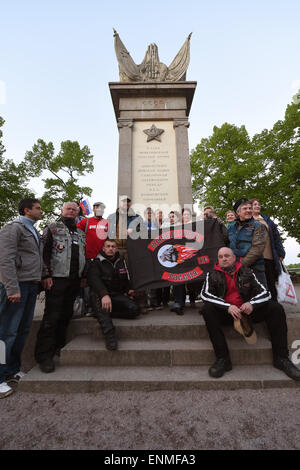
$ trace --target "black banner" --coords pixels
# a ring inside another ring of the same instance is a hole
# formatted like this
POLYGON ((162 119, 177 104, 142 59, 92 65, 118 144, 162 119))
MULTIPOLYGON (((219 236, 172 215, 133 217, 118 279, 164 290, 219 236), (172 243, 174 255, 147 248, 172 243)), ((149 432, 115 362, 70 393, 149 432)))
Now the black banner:
POLYGON ((183 284, 204 279, 208 271, 212 270, 217 258, 217 253, 219 248, 225 245, 224 235, 222 231, 222 227, 216 218, 203 221, 195 222, 183 226, 178 225, 158 231, 152 231, 150 238, 139 238, 135 240, 128 238, 127 243, 130 276, 134 289, 156 288, 163 287, 170 285, 183 284))

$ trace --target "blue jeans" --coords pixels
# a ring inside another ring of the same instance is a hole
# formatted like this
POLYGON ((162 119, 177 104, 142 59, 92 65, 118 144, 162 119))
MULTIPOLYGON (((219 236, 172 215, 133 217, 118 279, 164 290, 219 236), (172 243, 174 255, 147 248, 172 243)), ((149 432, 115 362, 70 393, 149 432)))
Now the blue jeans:
POLYGON ((0 282, 0 336, 1 346, 5 345, 5 364, 0 363, 0 383, 4 382, 6 377, 15 374, 20 371, 21 363, 21 355, 32 323, 38 289, 38 284, 30 281, 19 283, 21 295, 20 302, 11 303, 8 299, 4 285, 0 282))

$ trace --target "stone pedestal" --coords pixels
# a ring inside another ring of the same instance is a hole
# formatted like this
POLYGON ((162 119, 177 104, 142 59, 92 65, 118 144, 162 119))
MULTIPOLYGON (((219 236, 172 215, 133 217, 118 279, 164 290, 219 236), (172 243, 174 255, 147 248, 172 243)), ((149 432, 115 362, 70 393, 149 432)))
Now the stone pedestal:
POLYGON ((167 205, 173 208, 178 204, 182 207, 188 204, 192 204, 192 195, 188 137, 188 118, 197 82, 128 83, 118 82, 109 84, 119 132, 118 202, 120 196, 127 196, 131 198, 135 209, 140 205, 156 209, 167 205), (152 138, 153 134, 157 134, 156 138, 152 138))

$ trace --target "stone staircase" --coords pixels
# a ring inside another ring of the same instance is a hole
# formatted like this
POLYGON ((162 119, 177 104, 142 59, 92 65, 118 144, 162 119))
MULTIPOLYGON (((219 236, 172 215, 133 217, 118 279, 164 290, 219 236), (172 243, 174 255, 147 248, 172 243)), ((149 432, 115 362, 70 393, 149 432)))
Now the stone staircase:
MULTIPOLYGON (((232 328, 226 326, 225 330, 234 369, 219 379, 214 379, 209 376, 208 369, 215 359, 214 353, 209 339, 203 318, 198 313, 197 309, 186 308, 184 316, 178 316, 168 310, 153 311, 134 320, 115 319, 119 346, 118 351, 106 351, 101 331, 95 319, 86 317, 72 320, 69 330, 68 343, 62 351, 54 373, 48 374, 42 373, 36 364, 19 384, 19 389, 26 392, 53 393, 96 392, 104 390, 180 390, 201 389, 205 390, 250 388, 255 389, 277 387, 295 387, 300 385, 272 366, 271 344, 264 324, 255 324, 258 339, 257 343, 251 346, 232 328)), ((300 339, 300 313, 287 313, 289 333, 289 348, 295 339, 300 339)), ((32 335, 37 331, 37 318, 32 335)), ((29 342, 32 348, 33 336, 29 342)))

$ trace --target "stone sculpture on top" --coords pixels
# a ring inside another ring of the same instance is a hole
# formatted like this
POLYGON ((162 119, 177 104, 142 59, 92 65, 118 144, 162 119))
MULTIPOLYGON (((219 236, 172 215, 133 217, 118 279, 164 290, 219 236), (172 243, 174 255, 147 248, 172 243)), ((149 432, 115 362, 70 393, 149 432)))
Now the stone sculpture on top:
POLYGON ((119 74, 121 82, 158 82, 167 81, 174 82, 186 80, 186 72, 189 64, 190 56, 190 44, 191 32, 185 42, 168 68, 164 63, 160 62, 158 54, 158 48, 156 44, 150 44, 146 52, 143 62, 139 65, 135 64, 129 53, 120 38, 116 30, 114 28, 115 50, 119 66, 119 74))

